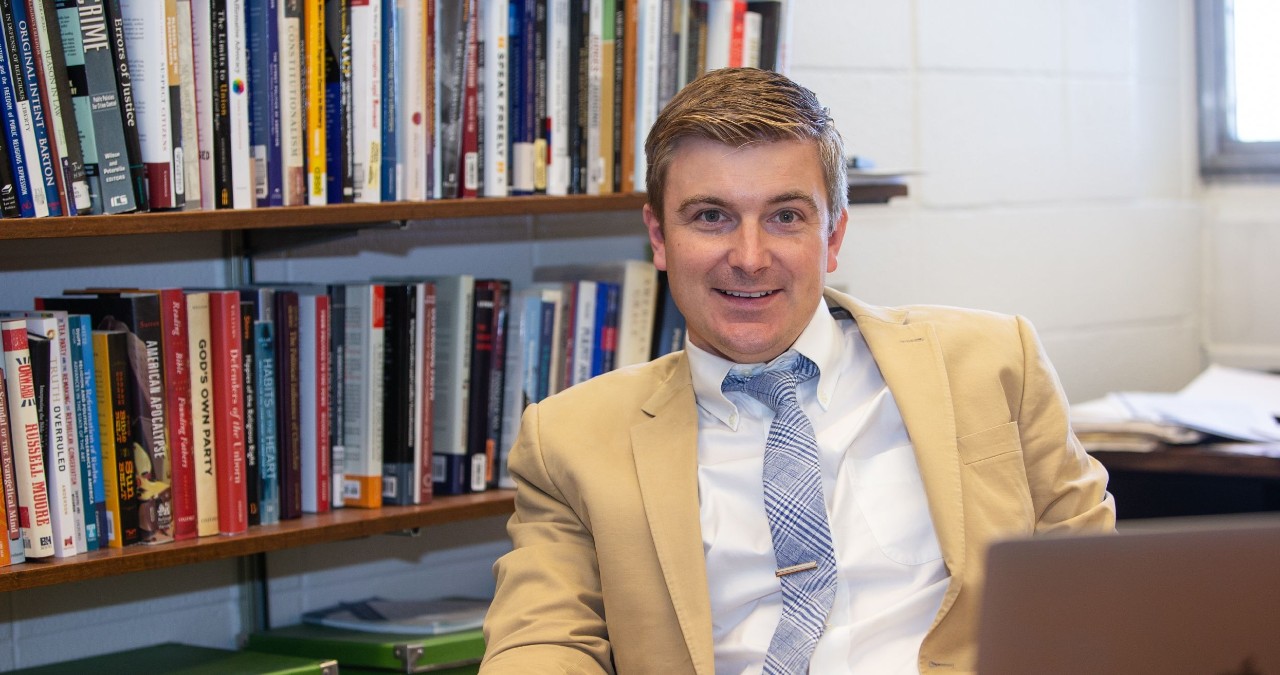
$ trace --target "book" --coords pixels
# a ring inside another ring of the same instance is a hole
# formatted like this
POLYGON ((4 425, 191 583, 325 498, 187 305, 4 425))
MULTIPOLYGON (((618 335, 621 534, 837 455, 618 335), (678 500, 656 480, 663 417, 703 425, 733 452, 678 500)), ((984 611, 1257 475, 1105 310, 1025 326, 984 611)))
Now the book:
POLYGON ((304 657, 250 650, 232 650, 190 645, 171 642, 104 654, 14 671, 15 675, 68 675, 78 673, 134 672, 139 673, 182 673, 188 675, 216 675, 222 673, 237 673, 245 675, 338 675, 338 662, 331 657, 304 657))
POLYGON ((482 630, 472 629, 433 635, 424 633, 410 634, 363 631, 302 623, 253 633, 248 636, 247 648, 284 654, 309 655, 333 654, 345 668, 366 668, 374 672, 382 671, 408 673, 436 671, 459 672, 444 669, 478 664, 484 653, 484 640, 482 630))
POLYGON ((248 506, 244 425, 243 343, 239 293, 235 291, 210 291, 209 297, 211 364, 219 533, 224 534, 243 534, 248 528, 248 506))
POLYGON ((400 167, 399 185, 401 200, 418 201, 428 198, 427 163, 428 125, 430 121, 427 115, 428 62, 427 55, 427 0, 396 0, 399 11, 398 34, 397 40, 401 75, 398 79, 396 118, 397 161, 400 167))
POLYGON ((258 301, 252 291, 242 289, 239 304, 239 312, 241 348, 240 377, 242 396, 242 416, 245 471, 244 475, 247 515, 247 525, 251 527, 261 524, 262 477, 258 434, 259 426, 257 418, 258 410, 257 350, 255 342, 254 325, 258 315, 258 301))
POLYGON ((383 308, 384 326, 382 428, 383 433, 382 498, 384 504, 406 505, 414 503, 417 495, 410 488, 414 482, 415 435, 417 354, 415 350, 418 317, 417 313, 421 284, 388 282, 384 285, 383 308))
POLYGON ((181 120, 180 142, 184 195, 184 210, 199 210, 204 208, 203 186, 199 153, 198 116, 192 31, 193 27, 192 2, 197 0, 177 0, 175 41, 171 47, 178 71, 177 117, 181 120))
MULTIPOLYGON (((28 29, 24 48, 23 31, 19 30, 19 17, 22 25, 29 26, 26 20, 24 2, 19 2, 20 8, 8 3, 0 3, 0 22, 3 26, 10 73, 9 84, 14 98, 21 138, 20 146, 30 184, 34 215, 38 217, 56 214, 50 208, 49 191, 53 177, 51 160, 47 165, 49 172, 45 172, 48 151, 47 136, 42 142, 38 139, 37 126, 43 131, 43 121, 36 115, 40 105, 38 91, 31 88, 35 81, 34 72, 29 73, 24 64, 33 62, 28 29)), ((56 183, 53 187, 56 203, 56 183)))
POLYGON ((183 289, 173 287, 156 290, 160 303, 160 322, 163 347, 163 370, 166 430, 171 467, 173 539, 188 539, 198 536, 197 512, 195 439, 193 427, 192 374, 187 299, 183 289))
POLYGON ((22 531, 22 545, 28 559, 51 557, 55 551, 50 499, 45 470, 41 429, 36 407, 34 376, 25 319, 0 320, 5 364, 5 382, 14 461, 19 518, 22 531))
POLYGON ((385 336, 384 287, 381 283, 354 283, 345 285, 344 366, 342 386, 346 392, 343 425, 344 469, 343 502, 348 507, 376 508, 381 506, 383 449, 383 353, 385 336))
POLYGON ((569 41, 570 7, 569 0, 548 0, 547 10, 546 89, 546 99, 549 151, 546 169, 547 173, 547 194, 555 196, 568 195, 570 182, 569 145, 570 103, 569 83, 571 70, 569 41))
POLYGON ((146 176, 141 149, 133 77, 124 34, 124 21, 119 0, 101 0, 105 12, 108 41, 115 76, 114 80, 124 132, 124 143, 129 170, 130 184, 138 210, 150 210, 149 193, 146 186, 146 176))
POLYGON ((61 79, 62 85, 66 90, 63 112, 71 118, 64 121, 69 142, 75 142, 79 158, 84 190, 83 203, 77 205, 77 213, 82 214, 102 214, 101 189, 98 173, 98 161, 84 61, 84 52, 77 0, 55 0, 56 24, 62 52, 64 75, 61 79))
POLYGON ((197 536, 218 535, 217 466, 217 443, 215 433, 212 346, 209 297, 209 292, 195 291, 186 294, 188 325, 188 343, 191 360, 190 374, 192 410, 192 425, 197 536))
POLYGON ((435 395, 434 385, 436 372, 435 349, 437 330, 436 307, 436 284, 432 281, 424 281, 421 286, 417 321, 414 339, 415 359, 415 392, 417 399, 417 406, 414 417, 414 448, 411 491, 415 496, 414 503, 421 504, 431 503, 433 496, 432 460, 435 395))
POLYGON ((330 508, 335 509, 344 508, 343 500, 345 461, 345 451, 346 389, 344 385, 346 366, 346 293, 345 284, 338 283, 326 286, 330 302, 330 378, 331 384, 329 397, 331 454, 330 455, 331 487, 330 508))
POLYGON ((460 2, 436 2, 437 27, 436 36, 436 70, 438 121, 437 125, 439 152, 438 162, 439 188, 437 197, 447 199, 460 197, 460 173, 462 157, 463 91, 465 87, 465 60, 470 0, 460 2))
POLYGON ((5 530, 3 544, 8 555, 8 564, 24 563, 26 558, 22 540, 22 530, 19 514, 18 492, 12 432, 10 421, 4 358, 0 347, 0 486, 2 493, 4 516, 1 522, 5 530))
POLYGON ((326 42, 326 0, 303 0, 304 36, 302 42, 306 51, 302 70, 305 80, 302 91, 306 92, 305 121, 307 192, 307 203, 311 205, 322 205, 327 203, 327 185, 328 181, 326 127, 326 76, 328 49, 326 42))
POLYGON ((141 537, 142 543, 155 544, 171 541, 173 536, 171 474, 171 458, 167 436, 167 418, 163 365, 165 356, 159 294, 152 292, 102 292, 92 295, 70 295, 36 298, 37 308, 89 314, 98 329, 119 329, 128 331, 128 356, 137 429, 134 438, 141 450, 134 459, 137 464, 136 476, 139 499, 141 537))
MULTIPOLYGON (((515 72, 509 70, 509 49, 514 49, 514 44, 509 45, 509 15, 513 13, 507 0, 482 0, 483 14, 483 32, 482 105, 485 113, 483 133, 485 140, 481 195, 488 197, 502 197, 508 195, 508 151, 512 149, 508 112, 518 100, 512 97, 508 85, 510 73, 513 83, 515 72)), ((531 144, 528 157, 531 174, 532 167, 531 144)))
POLYGON ((403 20, 401 8, 407 0, 384 0, 382 11, 382 53, 381 88, 382 92, 380 129, 381 133, 380 184, 380 200, 385 201, 396 201, 400 199, 400 176, 403 172, 399 158, 398 121, 404 86, 402 48, 400 44, 400 24, 403 20))
POLYGON ((352 57, 351 0, 324 0, 325 77, 324 92, 325 118, 325 154, 327 183, 325 188, 327 204, 346 203, 354 201, 354 151, 351 118, 353 108, 352 89, 352 57))
POLYGON ((330 396, 333 386, 330 345, 331 341, 331 327, 330 298, 322 287, 298 291, 299 430, 300 510, 309 513, 325 513, 330 511, 333 490, 332 485, 330 396))
POLYGON ((600 13, 600 57, 599 112, 596 132, 599 138, 598 191, 601 195, 615 193, 615 154, 616 142, 615 131, 620 133, 620 86, 621 62, 617 52, 617 0, 602 0, 599 5, 600 13))
MULTIPOLYGON (((191 30, 189 37, 191 45, 196 117, 197 155, 200 168, 200 206, 205 210, 227 207, 227 195, 219 189, 219 185, 225 184, 228 168, 220 162, 225 154, 219 148, 218 133, 222 131, 224 120, 215 112, 222 100, 217 94, 219 87, 215 66, 215 48, 222 43, 220 36, 224 32, 215 30, 215 0, 191 0, 191 30)), ((219 3, 218 17, 222 16, 224 4, 219 3)))
POLYGON ((274 329, 274 321, 259 318, 252 322, 253 343, 255 354, 256 411, 260 486, 260 524, 268 525, 280 522, 281 505, 278 465, 277 420, 278 393, 276 387, 276 373, 274 329))
POLYGON ((596 264, 576 264, 535 267, 534 282, 560 282, 583 279, 620 283, 622 292, 620 298, 616 366, 620 367, 645 362, 651 358, 653 335, 658 295, 658 273, 652 262, 641 260, 625 260, 596 264))
POLYGON ((91 316, 71 313, 68 317, 68 333, 71 349, 71 375, 77 424, 76 429, 77 451, 79 456, 83 515, 85 526, 85 545, 89 552, 105 546, 106 512, 103 477, 102 450, 97 402, 97 386, 93 353, 91 316))
POLYGON ((119 0, 124 37, 129 55, 139 139, 149 204, 152 209, 178 209, 185 203, 185 190, 180 190, 185 183, 184 168, 181 162, 181 118, 174 116, 173 100, 178 94, 177 63, 170 63, 167 25, 170 14, 176 23, 176 0, 165 0, 158 4, 153 0, 119 0))
POLYGON ((283 205, 290 206, 306 204, 306 172, 305 159, 306 151, 304 99, 305 95, 303 72, 304 46, 303 0, 275 0, 278 7, 279 79, 278 103, 280 119, 280 141, 283 205))
POLYGON ((280 20, 279 0, 247 0, 245 28, 249 80, 253 88, 249 96, 250 146, 254 178, 253 187, 255 205, 260 207, 283 206, 283 174, 281 170, 281 93, 280 32, 278 24, 280 20))
POLYGON ((37 36, 36 44, 38 53, 37 67, 49 115, 49 121, 54 143, 54 150, 58 164, 56 168, 63 187, 62 196, 67 216, 90 212, 91 206, 90 192, 84 169, 84 162, 72 103, 65 49, 60 24, 62 12, 55 7, 54 0, 32 0, 29 4, 29 12, 32 16, 37 36))
POLYGON ((139 507, 136 486, 134 456, 134 400, 128 362, 128 336, 125 330, 95 330, 93 332, 95 374, 97 382, 100 434, 102 442, 104 492, 107 516, 106 540, 109 548, 121 548, 140 542, 139 507))
MULTIPOLYGON (((252 155, 250 140, 249 103, 255 85, 249 76, 247 54, 246 25, 246 0, 226 0, 226 83, 223 88, 228 94, 228 137, 231 167, 231 207, 237 209, 247 209, 255 206, 252 155)), ((262 83, 264 96, 266 83, 262 83)))
POLYGON ((484 0, 464 0, 465 14, 465 36, 463 42, 462 82, 461 87, 462 98, 459 122, 460 165, 457 169, 459 183, 457 196, 463 198, 479 196, 481 187, 480 183, 482 175, 480 147, 481 143, 481 113, 479 101, 481 46, 480 4, 484 0))
POLYGON ((296 290, 280 288, 275 291, 273 312, 275 337, 276 386, 277 396, 276 415, 277 481, 279 485, 280 519, 287 520, 298 518, 302 513, 302 442, 301 379, 307 375, 302 366, 300 350, 300 294, 296 290))
POLYGON ((481 492, 487 489, 490 473, 492 448, 490 442, 490 414, 493 410, 490 395, 492 380, 491 375, 495 360, 499 306, 502 301, 498 298, 499 282, 494 279, 477 279, 474 283, 472 319, 470 367, 468 400, 467 453, 469 457, 469 492, 481 492))
POLYGON ((470 491, 471 470, 468 440, 472 342, 475 278, 470 274, 431 277, 436 287, 436 318, 435 359, 436 369, 433 385, 435 394, 432 437, 433 495, 462 494, 470 491))
POLYGON ((40 171, 39 177, 44 187, 50 216, 68 215, 63 174, 52 116, 53 112, 43 81, 41 66, 41 47, 38 29, 38 18, 35 14, 35 0, 16 0, 13 4, 13 14, 16 30, 21 66, 20 70, 26 86, 34 128, 40 171))
MULTIPOLYGON (((24 130, 21 103, 18 98, 12 69, 13 65, 8 36, 11 32, 8 27, 8 20, 0 9, 0 121, 3 125, 4 154, 0 159, 1 168, 9 170, 7 180, 11 180, 13 185, 13 196, 20 217, 35 217, 37 213, 32 188, 32 178, 29 173, 24 148, 24 130)), ((6 181, 0 190, 7 190, 8 185, 6 181)), ((43 201, 44 196, 42 191, 38 196, 43 201)))
POLYGON ((353 180, 356 202, 371 203, 381 201, 382 71, 384 67, 382 59, 382 0, 355 0, 350 9, 352 49, 351 54, 351 84, 352 90, 351 127, 355 151, 353 180))

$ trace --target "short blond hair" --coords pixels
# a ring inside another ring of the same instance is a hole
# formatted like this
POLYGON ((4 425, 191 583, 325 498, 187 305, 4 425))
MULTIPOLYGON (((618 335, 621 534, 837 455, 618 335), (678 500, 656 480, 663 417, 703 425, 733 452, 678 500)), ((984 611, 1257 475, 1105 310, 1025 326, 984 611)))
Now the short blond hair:
POLYGON ((689 83, 677 93, 659 115, 649 132, 645 144, 647 167, 646 185, 650 207, 662 222, 665 180, 673 156, 683 138, 700 138, 733 146, 787 140, 812 140, 817 144, 830 210, 829 232, 833 229, 842 209, 847 206, 847 182, 843 141, 827 109, 821 105, 812 91, 775 72, 751 68, 728 68, 711 71, 689 83))

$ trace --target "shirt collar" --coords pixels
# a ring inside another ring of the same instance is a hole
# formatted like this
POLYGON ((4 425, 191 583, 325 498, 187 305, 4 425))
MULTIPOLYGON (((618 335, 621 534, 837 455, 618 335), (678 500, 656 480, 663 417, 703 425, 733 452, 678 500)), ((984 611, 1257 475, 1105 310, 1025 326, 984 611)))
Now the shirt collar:
MULTIPOLYGON (((741 374, 749 376, 766 369, 771 365, 789 357, 786 352, 769 363, 738 364, 703 349, 687 340, 685 347, 698 405, 732 429, 737 430, 738 414, 737 406, 721 391, 721 384, 730 370, 735 369, 741 374)), ((810 359, 818 368, 817 401, 824 411, 829 405, 841 371, 840 360, 842 354, 843 332, 824 301, 820 300, 809 323, 790 348, 810 359)))

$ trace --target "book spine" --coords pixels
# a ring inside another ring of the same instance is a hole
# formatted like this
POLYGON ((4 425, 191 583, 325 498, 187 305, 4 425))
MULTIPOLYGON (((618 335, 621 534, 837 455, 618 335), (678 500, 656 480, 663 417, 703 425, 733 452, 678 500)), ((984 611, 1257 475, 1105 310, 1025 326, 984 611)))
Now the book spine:
POLYGON ((211 101, 212 109, 211 121, 214 180, 214 206, 219 209, 235 207, 235 196, 232 118, 232 93, 230 89, 231 56, 228 41, 230 0, 210 0, 210 21, 208 38, 210 42, 211 101))
POLYGON ((586 89, 584 125, 584 190, 587 194, 600 195, 603 176, 601 136, 601 113, 603 70, 602 51, 603 29, 603 6, 601 0, 587 0, 587 24, 585 28, 585 77, 586 89))
POLYGON ((42 168, 45 172, 46 192, 51 188, 50 199, 50 215, 75 215, 69 204, 63 160, 60 150, 60 142, 55 124, 53 97, 57 94, 50 91, 45 80, 44 44, 45 36, 41 31, 42 15, 37 14, 37 6, 42 7, 41 0, 15 0, 25 6, 25 18, 18 23, 21 50, 30 50, 30 58, 23 54, 23 74, 27 79, 29 96, 32 106, 42 164, 42 168), (48 169, 43 167, 47 159, 48 169))
POLYGON ((64 122, 68 132, 68 143, 74 143, 81 163, 86 201, 77 200, 77 212, 83 214, 99 214, 103 212, 97 152, 84 58, 84 49, 77 0, 56 0, 55 7, 65 70, 63 81, 67 89, 65 106, 69 106, 70 119, 64 122))
POLYGON ((71 350, 72 376, 72 388, 75 396, 77 451, 79 458, 81 485, 80 489, 85 531, 86 551, 96 550, 105 544, 105 501, 103 492, 101 446, 96 391, 96 381, 93 363, 91 318, 83 314, 73 314, 68 317, 68 332, 71 350))
POLYGON ((470 460, 470 471, 469 492, 480 492, 486 489, 488 473, 487 454, 487 444, 489 427, 490 385, 490 375, 493 362, 495 314, 495 279, 476 280, 473 299, 470 368, 470 388, 468 394, 467 454, 470 460))
POLYGON ((280 34, 279 65, 279 107, 281 115, 281 150, 283 205, 290 206, 306 204, 306 143, 304 102, 303 61, 304 56, 303 37, 304 29, 302 0, 276 0, 278 4, 280 15, 278 26, 280 34))
POLYGON ((243 361, 239 301, 239 294, 233 291, 209 293, 214 409, 214 435, 216 440, 217 494, 219 530, 221 534, 238 534, 247 531, 248 508, 246 486, 246 460, 244 442, 244 418, 243 361))
POLYGON ((615 192, 615 137, 614 132, 619 129, 620 118, 616 116, 621 106, 615 106, 620 81, 615 66, 616 61, 619 70, 621 64, 614 58, 617 44, 615 27, 616 9, 615 0, 604 0, 600 3, 601 11, 601 33, 599 54, 600 72, 600 97, 598 107, 597 133, 599 140, 598 181, 599 191, 602 195, 615 192))
POLYGON ((411 490, 414 449, 413 444, 414 413, 413 378, 416 368, 416 359, 413 349, 416 326, 416 284, 393 284, 385 286, 384 297, 383 404, 383 425, 382 500, 384 504, 411 505, 415 497, 411 490))
POLYGON ((114 83, 116 87, 124 133, 130 182, 138 210, 144 211, 149 210, 150 204, 139 134, 139 123, 130 61, 127 51, 123 17, 119 0, 102 0, 106 13, 112 60, 115 73, 114 83))
POLYGON ((349 21, 351 13, 350 0, 325 0, 324 36, 325 50, 323 98, 324 103, 326 182, 325 191, 327 204, 350 202, 345 189, 350 180, 352 157, 346 138, 351 132, 350 116, 351 112, 351 103, 348 98, 351 74, 351 55, 349 45, 351 34, 349 21))
POLYGON ((214 62, 214 47, 213 0, 191 0, 191 31, 189 37, 191 43, 195 101, 197 144, 197 154, 200 167, 200 205, 203 210, 216 209, 223 199, 218 190, 218 179, 219 171, 215 157, 217 144, 214 123, 218 86, 215 79, 214 62))
POLYGON ((428 85, 425 30, 426 4, 424 0, 396 0, 400 8, 398 32, 399 57, 401 61, 396 122, 397 160, 400 167, 398 182, 400 200, 419 201, 427 198, 427 146, 426 89, 428 85))
POLYGON ((401 105, 404 60, 409 55, 401 53, 399 25, 403 19, 400 7, 404 0, 385 0, 382 10, 381 79, 381 117, 380 121, 381 139, 380 175, 379 184, 381 201, 397 201, 400 197, 400 164, 397 122, 401 105))
POLYGON ((382 375, 385 332, 384 313, 384 287, 379 284, 357 285, 357 294, 347 296, 346 321, 346 349, 345 380, 347 411, 344 428, 345 464, 343 493, 345 506, 376 508, 381 505, 382 448, 382 375))
POLYGON ((252 324, 255 352, 257 395, 257 423, 258 453, 261 491, 260 508, 260 523, 265 525, 278 523, 280 519, 280 498, 278 468, 277 422, 276 418, 277 404, 275 349, 274 344, 274 325, 272 321, 256 320, 252 324))
POLYGON ((484 0, 484 17, 483 66, 481 70, 483 80, 482 95, 484 127, 481 133, 484 140, 484 173, 481 180, 482 194, 487 197, 507 197, 510 168, 508 159, 511 148, 511 119, 509 111, 514 103, 509 85, 509 77, 512 73, 509 54, 514 44, 509 42, 510 8, 515 5, 504 0, 484 0))
POLYGON ((274 206, 271 199, 273 179, 276 184, 278 197, 279 166, 271 161, 270 151, 273 135, 278 142, 278 132, 273 134, 273 124, 279 120, 278 81, 273 80, 273 72, 278 73, 278 51, 272 52, 278 45, 278 36, 273 29, 278 16, 273 7, 268 7, 268 0, 247 0, 245 28, 247 52, 248 76, 252 89, 249 100, 250 144, 253 172, 254 205, 261 207, 274 206))
POLYGON ((330 422, 327 415, 329 386, 328 311, 328 295, 308 294, 299 298, 299 362, 306 366, 299 369, 300 417, 300 506, 304 513, 325 513, 329 511, 329 502, 332 490, 329 484, 330 422))
POLYGON ((548 66, 548 0, 524 0, 524 32, 527 36, 523 48, 523 94, 526 104, 523 122, 524 134, 533 140, 533 187, 536 194, 546 194, 548 185, 549 137, 548 86, 549 75, 548 66))
POLYGON ((10 168, 16 190, 19 213, 22 217, 37 217, 36 198, 43 202, 45 193, 33 194, 33 185, 26 159, 22 105, 18 95, 21 85, 15 82, 13 66, 15 62, 11 45, 15 43, 11 36, 15 34, 10 27, 11 17, 7 16, 8 10, 0 6, 0 103, 3 107, 3 130, 5 137, 5 156, 1 158, 10 168))
POLYGON ((60 176, 64 181, 64 206, 69 216, 89 212, 91 207, 89 188, 84 171, 83 157, 74 118, 62 32, 59 22, 59 11, 55 9, 54 0, 35 0, 29 4, 38 35, 39 53, 38 65, 43 89, 47 94, 50 124, 56 142, 55 148, 60 164, 60 176))
POLYGON ((6 31, 13 31, 9 52, 11 56, 12 80, 18 98, 23 132, 23 145, 29 174, 32 178, 32 191, 41 195, 37 205, 37 215, 62 215, 43 108, 35 72, 35 57, 31 41, 30 24, 24 1, 18 0, 4 6, 6 13, 6 31), (40 203, 44 205, 45 210, 41 211, 40 203))
POLYGON ((35 380, 25 320, 0 321, 5 361, 6 391, 13 449, 19 516, 25 554, 29 558, 41 558, 53 556, 55 552, 54 536, 49 489, 46 479, 42 434, 36 400, 35 380))
POLYGON ((106 214, 122 213, 138 210, 139 204, 133 181, 123 109, 117 85, 112 33, 109 29, 109 20, 103 0, 81 0, 79 8, 80 29, 84 54, 84 71, 98 165, 98 179, 102 212, 106 214))
POLYGON ((195 492, 197 535, 202 537, 219 533, 217 490, 217 444, 214 421, 215 410, 209 294, 204 291, 187 294, 188 341, 191 364, 190 373, 195 466, 195 492))
POLYGON ((70 433, 73 423, 69 415, 68 388, 64 386, 65 336, 56 319, 30 317, 26 320, 34 380, 36 384, 38 409, 42 412, 42 426, 44 459, 54 535, 54 554, 56 558, 70 557, 82 552, 83 517, 76 513, 75 503, 79 500, 72 477, 79 471, 72 459, 74 453, 70 433))
POLYGON ((240 378, 243 395, 243 413, 242 417, 245 463, 245 482, 247 521, 249 527, 261 524, 261 477, 257 414, 258 406, 257 397, 258 393, 256 377, 257 367, 257 358, 253 325, 257 314, 256 303, 245 299, 253 291, 246 291, 242 296, 239 304, 240 336, 240 378))
MULTIPOLYGON (((231 173, 232 209, 247 209, 255 206, 253 182, 252 152, 250 142, 249 104, 254 83, 249 77, 247 56, 245 0, 227 0, 226 11, 226 49, 227 57, 226 88, 229 93, 228 103, 229 113, 228 119, 231 173)), ((262 84, 264 96, 266 83, 262 84)))
POLYGON ((438 21, 436 34, 437 42, 436 76, 439 91, 436 101, 439 108, 439 121, 437 127, 439 135, 439 198, 456 198, 460 196, 460 179, 463 113, 462 109, 465 80, 465 62, 469 6, 470 0, 461 2, 438 2, 436 8, 438 21))
POLYGON ((346 321, 347 289, 345 285, 335 284, 328 287, 330 302, 330 378, 331 386, 329 390, 330 411, 330 449, 331 485, 330 506, 334 509, 343 508, 343 493, 345 481, 345 450, 346 392, 345 382, 346 362, 346 321))
POLYGON ((302 42, 306 52, 303 70, 306 80, 303 90, 306 94, 307 103, 305 107, 306 139, 307 203, 311 205, 324 205, 327 201, 326 86, 326 61, 325 0, 304 0, 304 38, 302 42))
POLYGON ((440 172, 440 74, 437 69, 439 60, 437 0, 424 0, 426 5, 423 32, 425 41, 423 47, 424 59, 423 106, 424 145, 426 174, 424 178, 426 191, 425 199, 441 198, 440 172))
POLYGON ((505 400, 508 318, 510 301, 511 285, 510 280, 500 279, 494 281, 492 336, 491 363, 489 372, 488 399, 486 415, 487 425, 485 447, 485 482, 488 489, 497 488, 499 482, 498 455, 504 441, 503 432, 505 400))
POLYGON ((204 208, 203 188, 199 147, 198 112, 196 94, 196 80, 194 62, 192 0, 177 0, 175 45, 171 47, 175 52, 175 60, 178 73, 178 83, 176 101, 176 116, 181 125, 176 146, 181 149, 181 165, 185 210, 198 210, 204 208))
POLYGON ((164 373, 167 423, 172 471, 173 537, 178 540, 198 537, 197 509, 195 439, 193 433, 192 377, 188 312, 186 296, 182 289, 168 288, 160 292, 164 355, 164 373))
POLYGON ((547 101, 549 157, 547 164, 547 194, 557 196, 568 195, 570 182, 569 137, 570 111, 569 107, 570 57, 569 43, 570 5, 569 0, 548 0, 547 37, 547 101))
POLYGON ((460 133, 459 197, 466 198, 479 196, 481 176, 480 133, 480 110, 479 101, 480 79, 480 39, 479 6, 483 0, 468 0, 464 46, 463 76, 460 133))
POLYGON ((123 313, 131 317, 130 329, 136 342, 131 343, 130 366, 136 385, 133 390, 140 419, 138 440, 142 452, 136 457, 141 536, 142 543, 149 544, 165 543, 172 540, 173 531, 172 518, 171 465, 167 436, 167 408, 165 401, 163 334, 159 296, 153 293, 141 293, 126 298, 123 313))
POLYGON ((436 374, 434 379, 435 401, 433 420, 433 436, 432 473, 434 494, 461 494, 469 491, 468 419, 469 407, 473 320, 475 281, 469 274, 435 278, 437 289, 436 374))
POLYGON ((127 355, 127 337, 124 331, 116 330, 106 331, 94 330, 93 335, 100 431, 102 441, 104 494, 107 514, 107 545, 112 548, 121 548, 138 543, 140 536, 138 499, 135 480, 131 425, 135 415, 131 409, 133 397, 127 355))
POLYGON ((355 201, 365 203, 379 202, 381 198, 381 177, 382 69, 382 0, 352 0, 351 8, 352 62, 352 85, 353 90, 351 123, 354 149, 354 171, 355 201))
POLYGON ((414 459, 416 492, 415 503, 422 504, 430 503, 433 495, 432 460, 436 365, 435 360, 435 345, 437 325, 436 304, 436 284, 428 280, 422 284, 416 345, 418 352, 415 381, 418 405, 414 420, 415 428, 415 452, 414 459))
POLYGON ((278 368, 277 386, 279 403, 277 410, 278 481, 280 485, 280 517, 285 520, 299 518, 302 512, 301 499, 301 464, 302 460, 300 379, 303 374, 300 367, 300 299, 297 293, 290 291, 278 291, 275 296, 275 317, 276 357, 278 368))
POLYGON ((8 383, 7 366, 0 347, 0 483, 3 489, 4 517, 5 539, 10 555, 10 564, 26 561, 22 541, 22 527, 19 518, 18 488, 14 453, 16 442, 12 425, 16 425, 16 421, 11 423, 8 402, 8 383))
POLYGON ((173 209, 181 206, 175 187, 176 168, 173 162, 172 125, 168 75, 169 71, 165 11, 150 0, 119 0, 123 21, 122 26, 127 49, 137 115, 137 127, 149 203, 152 209, 173 209))

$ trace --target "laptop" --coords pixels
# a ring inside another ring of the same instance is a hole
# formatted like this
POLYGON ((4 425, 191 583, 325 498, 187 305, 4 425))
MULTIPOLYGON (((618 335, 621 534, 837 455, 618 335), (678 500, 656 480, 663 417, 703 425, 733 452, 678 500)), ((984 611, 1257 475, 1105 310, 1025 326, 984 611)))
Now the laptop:
POLYGON ((979 675, 1108 675, 1113 674, 1280 675, 1280 514, 1254 514, 1120 522, 1118 534, 1003 540, 990 546, 979 629, 979 675))

